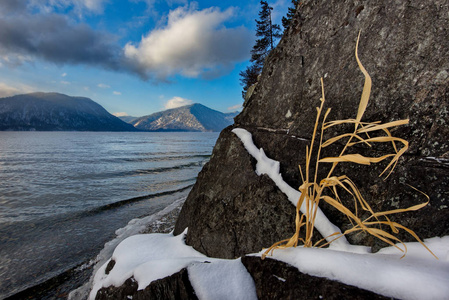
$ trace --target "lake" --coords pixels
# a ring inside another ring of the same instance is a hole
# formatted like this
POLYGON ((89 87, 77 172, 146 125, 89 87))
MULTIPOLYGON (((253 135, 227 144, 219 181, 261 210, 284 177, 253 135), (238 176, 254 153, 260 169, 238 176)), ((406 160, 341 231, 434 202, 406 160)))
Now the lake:
POLYGON ((162 133, 150 132, 126 133, 95 132, 0 132, 0 300, 58 275, 93 258, 102 248, 104 244, 115 236, 114 232, 127 224, 129 220, 156 213, 177 199, 186 196, 202 167, 208 160, 219 133, 170 132, 162 133))

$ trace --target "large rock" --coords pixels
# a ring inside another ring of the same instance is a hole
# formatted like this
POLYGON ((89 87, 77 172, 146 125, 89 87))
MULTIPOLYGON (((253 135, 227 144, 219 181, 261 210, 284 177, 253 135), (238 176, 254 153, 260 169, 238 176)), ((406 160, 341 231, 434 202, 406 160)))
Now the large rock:
POLYGON ((246 256, 242 258, 242 262, 250 273, 255 282, 257 295, 259 300, 282 299, 294 299, 298 300, 319 299, 358 299, 362 300, 375 299, 391 299, 376 294, 372 292, 342 283, 324 278, 313 276, 299 272, 298 269, 282 262, 268 258, 264 260, 254 256, 246 256))
POLYGON ((230 258, 239 257, 276 242, 279 237, 288 238, 294 228, 295 209, 285 196, 267 176, 257 176, 254 170, 254 161, 246 151, 238 138, 227 128, 221 133, 213 152, 209 163, 205 165, 198 177, 197 182, 190 193, 188 199, 184 204, 176 224, 175 234, 179 233, 182 228, 189 227, 186 243, 192 246, 199 251, 211 257, 230 258))
MULTIPOLYGON (((424 201, 426 197, 406 185, 412 185, 430 196, 430 204, 420 211, 405 213, 392 218, 411 228, 422 238, 449 235, 449 191, 447 179, 449 175, 449 59, 449 4, 447 0, 417 1, 387 0, 344 1, 334 0, 327 1, 305 0, 280 43, 268 58, 259 81, 233 126, 222 131, 209 162, 200 173, 197 181, 183 207, 175 228, 175 235, 189 227, 186 242, 199 251, 210 256, 229 258, 243 256, 242 261, 254 279, 259 299, 306 299, 321 298, 382 299, 378 295, 336 282, 302 274, 297 269, 277 261, 243 255, 255 252, 293 234, 295 210, 286 197, 267 176, 256 176, 255 161, 247 152, 238 138, 231 132, 232 128, 241 127, 251 132, 256 146, 263 148, 267 156, 280 162, 280 170, 285 181, 296 189, 300 184, 299 164, 304 164, 305 147, 310 143, 317 106, 321 93, 319 78, 324 77, 327 107, 332 107, 331 119, 355 118, 364 78, 356 64, 354 51, 357 34, 361 30, 359 57, 373 79, 372 97, 364 119, 368 121, 390 121, 409 118, 410 124, 394 131, 395 135, 410 141, 410 150, 401 160, 395 171, 385 183, 378 175, 386 165, 365 167, 348 164, 338 172, 352 178, 376 211, 407 207, 424 201)), ((196 298, 187 279, 187 272, 183 270, 138 292, 132 277, 120 288, 103 288, 96 298, 103 299, 131 296, 135 299, 152 296, 161 297, 196 298)), ((344 230, 347 226, 347 220, 330 207, 322 206, 328 217, 344 230)), ((377 247, 384 246, 368 236, 359 234, 348 238, 353 242, 377 247)), ((404 241, 413 240, 409 235, 399 235, 404 241)), ((376 154, 383 155, 383 147, 376 154)))
POLYGON ((166 299, 175 300, 179 299, 188 300, 196 300, 198 299, 188 277, 187 269, 185 268, 170 276, 154 281, 144 289, 138 291, 138 285, 136 280, 132 277, 127 280, 119 287, 112 286, 105 288, 101 288, 97 293, 95 300, 120 299, 132 299, 136 300, 157 299, 166 299))
MULTIPOLYGON (((394 0, 382 1, 303 1, 290 29, 267 59, 259 82, 240 115, 235 118, 235 127, 245 128, 253 134, 255 145, 264 149, 268 157, 279 161, 283 179, 296 189, 300 184, 298 164, 304 164, 305 147, 310 141, 321 91, 319 78, 324 77, 327 107, 333 107, 329 120, 355 118, 364 80, 354 57, 355 41, 360 30, 359 57, 372 78, 373 84, 370 103, 363 120, 384 122, 409 118, 410 124, 394 131, 395 135, 410 141, 410 150, 401 160, 395 171, 386 182, 378 176, 385 165, 363 167, 347 164, 337 172, 351 177, 376 211, 406 207, 426 201, 425 197, 408 186, 412 185, 431 197, 429 205, 417 212, 409 212, 391 218, 411 228, 422 238, 449 235, 449 190, 447 180, 449 176, 449 62, 449 3, 445 0, 435 0, 426 2, 394 0)), ((269 178, 254 174, 254 162, 229 127, 220 136, 210 161, 203 169, 183 208, 175 229, 175 235, 188 227, 187 243, 207 255, 230 258, 257 251, 293 234, 293 207, 269 178)), ((330 207, 321 207, 332 221, 343 229, 347 228, 347 220, 330 207)), ((377 247, 384 246, 368 236, 358 234, 349 237, 351 242, 377 247)), ((399 234, 404 241, 413 240, 409 235, 399 234)))

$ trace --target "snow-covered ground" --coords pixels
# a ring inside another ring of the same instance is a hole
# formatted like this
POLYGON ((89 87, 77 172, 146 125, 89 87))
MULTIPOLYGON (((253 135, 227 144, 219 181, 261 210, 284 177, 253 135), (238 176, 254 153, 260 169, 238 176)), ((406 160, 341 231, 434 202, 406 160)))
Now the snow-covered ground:
MULTIPOLYGON (((327 249, 301 247, 275 250, 271 258, 285 262, 297 268, 301 272, 315 276, 324 277, 375 292, 382 295, 399 299, 449 299, 449 263, 448 258, 449 236, 442 238, 434 238, 425 240, 426 245, 441 259, 437 260, 417 242, 406 244, 408 249, 407 255, 401 260, 402 253, 393 247, 386 248, 376 254, 363 254, 327 249)), ((132 276, 138 283, 138 290, 143 289, 153 281, 173 274, 187 267, 190 281, 199 299, 257 299, 254 283, 250 275, 239 259, 233 260, 218 259, 207 257, 184 243, 185 233, 177 236, 170 234, 157 234, 135 235, 123 241, 116 249, 112 257, 116 264, 109 274, 104 274, 108 261, 97 271, 94 280, 94 285, 89 298, 93 300, 100 287, 119 286, 132 276)), ((261 256, 262 251, 252 255, 261 256)))
MULTIPOLYGON (((340 239, 326 249, 300 247, 274 250, 272 258, 285 262, 297 268, 301 272, 315 276, 324 277, 375 292, 384 296, 402 299, 449 299, 449 236, 440 238, 436 237, 423 241, 439 259, 435 259, 420 243, 406 243, 407 255, 401 259, 403 253, 391 246, 374 254, 369 252, 367 248, 350 245, 346 239, 340 239)), ((108 275, 104 273, 109 260, 104 263, 97 271, 93 281, 93 288, 90 294, 90 299, 94 299, 97 292, 101 287, 122 285, 128 278, 133 277, 138 281, 139 289, 143 289, 152 281, 166 277, 184 268, 188 269, 189 278, 195 291, 200 299, 257 299, 255 285, 250 275, 239 259, 227 260, 207 257, 184 243, 186 232, 178 236, 171 234, 155 234, 137 235, 127 238, 118 245, 111 258, 117 263, 108 275)), ((289 198, 295 206, 299 193, 286 184, 279 173, 279 163, 266 157, 264 152, 253 144, 251 134, 243 129, 236 129, 232 131, 239 136, 248 152, 258 160, 256 174, 267 174, 289 198)), ((338 230, 321 211, 316 228, 325 236, 338 230)), ((251 255, 261 256, 263 251, 251 255)))
POLYGON ((138 290, 143 289, 153 281, 172 275, 184 268, 188 269, 189 278, 194 289, 200 299, 242 299, 257 299, 253 280, 239 260, 229 260, 209 258, 184 243, 186 231, 176 237, 171 234, 158 234, 136 235, 128 238, 117 247, 111 259, 116 262, 109 274, 104 274, 108 262, 103 265, 97 272, 94 279, 94 285, 89 299, 94 299, 98 290, 102 287, 122 285, 128 278, 133 277, 138 283, 138 290))

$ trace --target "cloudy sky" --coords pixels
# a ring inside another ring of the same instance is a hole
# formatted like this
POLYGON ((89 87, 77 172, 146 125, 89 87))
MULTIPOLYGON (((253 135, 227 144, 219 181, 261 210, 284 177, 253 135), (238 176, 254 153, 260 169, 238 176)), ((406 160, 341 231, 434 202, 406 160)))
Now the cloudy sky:
MULTIPOLYGON (((255 38, 255 23, 260 7, 259 0, 199 1, 177 0, 0 0, 0 97, 37 91, 64 93, 73 96, 89 97, 106 108, 109 112, 140 116, 190 103, 200 103, 222 112, 234 111, 243 103, 238 73, 246 67, 255 38)), ((274 0, 268 2, 274 7, 273 16, 277 24, 286 12, 291 0, 274 0)))

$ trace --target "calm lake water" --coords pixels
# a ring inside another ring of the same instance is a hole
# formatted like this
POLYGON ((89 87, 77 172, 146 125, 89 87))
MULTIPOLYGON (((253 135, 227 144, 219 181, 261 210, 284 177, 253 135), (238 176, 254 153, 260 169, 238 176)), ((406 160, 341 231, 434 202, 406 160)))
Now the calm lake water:
POLYGON ((189 187, 193 185, 202 166, 207 162, 219 133, 118 133, 96 132, 0 132, 0 299, 42 282, 93 258, 102 248, 105 242, 113 238, 116 230, 126 225, 131 219, 155 213, 186 194, 189 187))

